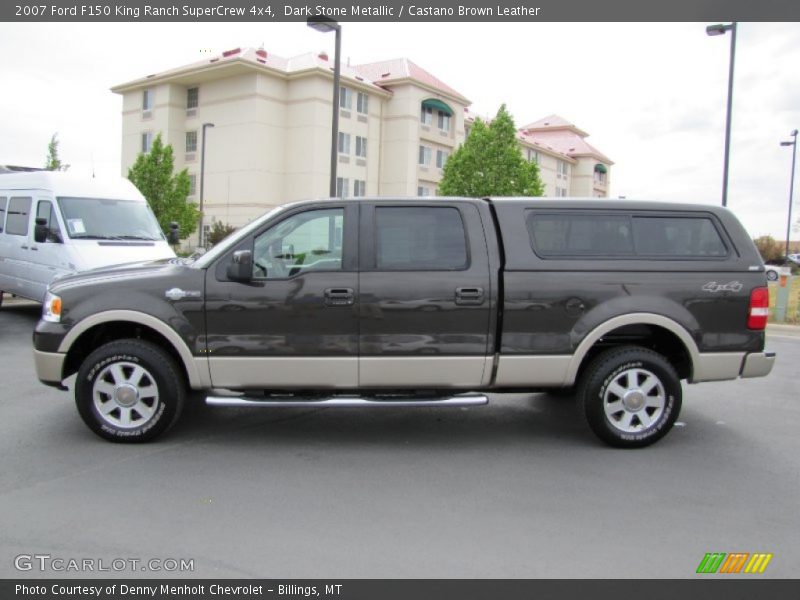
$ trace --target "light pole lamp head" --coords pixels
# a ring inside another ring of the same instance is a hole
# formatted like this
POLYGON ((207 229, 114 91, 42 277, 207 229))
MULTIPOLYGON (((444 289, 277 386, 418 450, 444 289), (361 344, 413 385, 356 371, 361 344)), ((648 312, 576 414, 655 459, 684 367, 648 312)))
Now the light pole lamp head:
POLYGON ((214 123, 203 123, 202 128, 203 126, 203 129, 216 127, 214 123))
POLYGON ((307 26, 319 32, 326 33, 339 31, 340 27, 337 21, 322 15, 316 15, 308 18, 307 21, 307 26))
POLYGON ((728 31, 729 31, 733 28, 733 24, 714 24, 706 27, 706 31, 707 35, 711 36, 715 36, 724 35, 728 31))

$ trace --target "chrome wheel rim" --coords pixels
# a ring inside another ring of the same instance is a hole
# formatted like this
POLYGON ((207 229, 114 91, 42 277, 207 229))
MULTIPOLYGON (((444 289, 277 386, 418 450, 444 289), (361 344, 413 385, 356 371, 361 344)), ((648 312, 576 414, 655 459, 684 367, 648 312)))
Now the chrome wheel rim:
POLYGON ((140 365, 130 362, 116 362, 105 367, 94 380, 92 394, 94 406, 101 419, 116 428, 131 429, 143 426, 153 418, 157 411, 159 400, 158 388, 151 373, 140 365))
POLYGON ((603 407, 609 423, 616 429, 625 433, 637 433, 648 429, 660 420, 664 412, 666 404, 666 394, 664 386, 660 379, 652 372, 642 368, 634 368, 624 370, 616 375, 606 389, 603 396, 603 407))

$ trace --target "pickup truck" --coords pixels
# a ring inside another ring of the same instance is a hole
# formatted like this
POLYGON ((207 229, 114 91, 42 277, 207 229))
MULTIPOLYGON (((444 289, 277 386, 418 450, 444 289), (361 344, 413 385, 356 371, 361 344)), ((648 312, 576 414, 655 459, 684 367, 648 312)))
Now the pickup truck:
POLYGON ((487 403, 487 393, 553 391, 575 395, 591 429, 608 445, 639 448, 657 441, 671 429, 681 409, 682 384, 768 375, 776 356, 764 351, 768 301, 764 264, 747 233, 729 210, 711 206, 621 201, 526 198, 361 198, 308 201, 281 206, 246 226, 194 261, 175 259, 120 266, 64 277, 50 286, 34 336, 36 372, 42 382, 65 389, 65 380, 75 374, 74 393, 79 414, 94 433, 113 442, 144 442, 164 433, 178 418, 191 389, 215 406, 461 406, 487 403))

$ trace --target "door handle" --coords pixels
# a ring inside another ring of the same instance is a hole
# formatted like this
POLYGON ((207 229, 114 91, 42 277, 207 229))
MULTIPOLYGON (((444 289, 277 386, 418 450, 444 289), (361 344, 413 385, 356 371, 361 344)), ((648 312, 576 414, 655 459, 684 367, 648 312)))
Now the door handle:
POLYGON ((352 288, 329 288, 324 290, 325 304, 329 306, 343 306, 352 305, 354 301, 354 292, 352 288))
POLYGON ((23 244, 22 246, 21 244, 21 249, 26 250, 30 248, 27 245, 23 244))
POLYGON ((458 287, 455 292, 455 300, 457 305, 479 305, 484 303, 484 290, 480 287, 458 287))

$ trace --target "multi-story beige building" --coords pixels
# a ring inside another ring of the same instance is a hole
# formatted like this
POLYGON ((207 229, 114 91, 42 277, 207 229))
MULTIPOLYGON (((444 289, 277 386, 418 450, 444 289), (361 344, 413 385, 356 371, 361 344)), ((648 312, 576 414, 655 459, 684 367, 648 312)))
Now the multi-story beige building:
MULTIPOLYGON (((287 59, 259 49, 234 49, 208 60, 141 78, 111 88, 123 97, 122 142, 122 171, 125 175, 139 153, 147 151, 157 133, 175 150, 176 168, 187 168, 192 182, 191 197, 199 199, 203 124, 214 124, 206 129, 204 204, 207 225, 215 219, 239 227, 273 206, 292 200, 327 196, 329 188, 331 112, 333 61, 325 53, 311 53, 287 59)), ((406 58, 341 68, 337 180, 339 196, 435 196, 446 159, 465 140, 465 127, 470 121, 470 100, 406 58)), ((520 129, 520 146, 526 158, 539 162, 548 195, 606 195, 609 160, 585 142, 586 133, 555 116, 520 129)))

